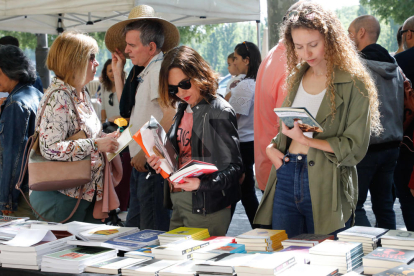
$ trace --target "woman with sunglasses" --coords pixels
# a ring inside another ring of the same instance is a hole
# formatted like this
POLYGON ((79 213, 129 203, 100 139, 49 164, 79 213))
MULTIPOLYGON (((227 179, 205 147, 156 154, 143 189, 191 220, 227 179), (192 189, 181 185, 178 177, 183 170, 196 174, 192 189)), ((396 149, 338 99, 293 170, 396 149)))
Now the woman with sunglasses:
MULTIPOLYGON (((231 89, 231 97, 229 102, 234 109, 237 115, 238 130, 240 141, 240 150, 244 167, 244 171, 245 175, 241 187, 242 195, 241 200, 252 228, 256 228, 253 222, 259 203, 256 196, 255 189, 255 184, 253 168, 254 162, 254 132, 253 128, 254 112, 254 99, 256 79, 257 74, 261 61, 261 55, 257 46, 251 42, 245 41, 236 45, 234 52, 234 63, 239 73, 245 75, 237 85, 231 89)), ((232 213, 235 211, 235 204, 232 208, 232 213)))
POLYGON ((255 223, 269 225, 274 229, 286 230, 289 237, 295 236, 302 233, 335 234, 352 224, 356 206, 358 189, 356 165, 364 158, 368 147, 370 135, 379 135, 382 131, 378 108, 379 104, 376 87, 353 45, 343 28, 339 20, 333 12, 325 10, 318 4, 306 1, 289 13, 281 28, 281 36, 286 46, 287 64, 287 96, 282 107, 305 107, 322 127, 324 132, 302 132, 296 121, 292 130, 282 123, 279 133, 266 150, 267 154, 273 165, 263 197, 255 218, 255 223))
MULTIPOLYGON (((105 63, 101 73, 101 79, 100 77, 101 85, 101 89, 99 93, 100 97, 102 101, 101 116, 101 121, 103 125, 103 132, 110 133, 117 130, 118 126, 114 123, 115 119, 120 118, 119 111, 119 103, 116 94, 114 76, 112 69, 112 59, 108 59, 105 63)), ((122 75, 122 79, 125 80, 125 73, 123 70, 122 75)))
MULTIPOLYGON (((189 227, 208 228, 210 236, 225 236, 231 219, 230 206, 240 200, 240 189, 238 181, 241 175, 242 167, 242 162, 239 150, 239 139, 237 131, 237 121, 235 112, 227 102, 216 94, 218 85, 217 76, 204 59, 194 50, 186 46, 181 46, 171 50, 166 54, 162 63, 160 72, 159 89, 160 99, 164 105, 174 107, 178 104, 177 113, 167 136, 178 154, 178 162, 180 167, 190 160, 197 160, 214 164, 220 170, 214 173, 193 178, 184 178, 185 183, 181 184, 168 182, 168 192, 163 196, 171 200, 173 212, 170 223, 170 229, 174 229, 182 226, 189 227)), ((158 173, 160 172, 159 156, 152 156, 147 159, 148 164, 158 173)))

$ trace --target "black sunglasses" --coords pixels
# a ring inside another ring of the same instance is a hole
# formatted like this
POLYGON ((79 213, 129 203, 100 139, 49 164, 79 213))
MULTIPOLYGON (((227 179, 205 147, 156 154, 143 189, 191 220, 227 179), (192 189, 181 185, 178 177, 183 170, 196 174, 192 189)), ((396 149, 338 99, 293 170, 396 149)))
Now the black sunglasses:
POLYGON ((110 106, 113 106, 114 102, 113 97, 114 99, 114 94, 116 93, 111 93, 109 96, 109 101, 108 102, 110 106))
POLYGON ((178 92, 178 88, 180 88, 186 90, 190 89, 191 87, 191 82, 190 78, 188 79, 182 80, 182 81, 177 84, 179 85, 168 85, 168 90, 169 94, 174 95, 176 95, 178 92))
POLYGON ((407 29, 409 30, 404 30, 400 31, 401 36, 402 34, 409 31, 414 32, 414 30, 411 30, 407 29))

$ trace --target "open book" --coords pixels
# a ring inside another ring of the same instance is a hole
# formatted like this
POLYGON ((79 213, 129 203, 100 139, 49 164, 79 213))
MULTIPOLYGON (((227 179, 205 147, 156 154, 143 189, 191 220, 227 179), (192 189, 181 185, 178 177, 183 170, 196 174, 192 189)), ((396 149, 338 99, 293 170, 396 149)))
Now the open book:
POLYGON ((142 148, 147 156, 157 155, 160 159, 161 165, 161 174, 165 180, 168 176, 172 182, 184 183, 183 178, 186 177, 196 177, 204 174, 208 174, 219 170, 217 168, 214 164, 193 160, 188 162, 180 169, 178 169, 178 154, 175 150, 172 144, 168 138, 163 128, 152 115, 150 121, 145 124, 133 137, 133 138, 142 148))
POLYGON ((119 143, 118 150, 114 153, 107 152, 107 157, 109 162, 125 149, 129 144, 133 141, 131 132, 130 130, 132 125, 129 126, 129 127, 124 130, 118 138, 117 141, 119 143))
POLYGON ((306 108, 302 107, 283 107, 279 108, 275 108, 274 111, 279 118, 284 122, 287 127, 292 128, 294 127, 294 123, 296 120, 299 124, 299 128, 304 132, 323 132, 323 128, 319 124, 306 108))

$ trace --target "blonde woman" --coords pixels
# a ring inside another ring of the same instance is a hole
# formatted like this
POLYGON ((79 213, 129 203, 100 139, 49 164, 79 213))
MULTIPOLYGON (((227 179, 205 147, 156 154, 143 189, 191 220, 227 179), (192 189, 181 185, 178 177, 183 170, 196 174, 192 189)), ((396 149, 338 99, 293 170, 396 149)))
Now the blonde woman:
POLYGON ((324 129, 323 133, 303 133, 296 122, 292 129, 281 123, 281 131, 267 148, 267 154, 274 165, 272 169, 264 195, 255 218, 255 223, 269 225, 274 229, 286 230, 289 237, 303 233, 334 234, 339 230, 352 224, 357 198, 357 178, 356 165, 364 156, 368 148, 369 136, 381 133, 382 129, 379 118, 377 92, 374 84, 362 63, 355 49, 334 13, 323 9, 319 4, 304 2, 288 14, 281 30, 281 36, 285 40, 287 59, 287 88, 288 94, 283 106, 306 107, 324 129))
POLYGON ((98 51, 98 45, 94 39, 86 35, 72 31, 68 31, 58 36, 51 46, 47 59, 47 67, 54 72, 56 76, 46 91, 41 101, 36 118, 36 122, 40 119, 39 114, 45 104, 47 105, 42 118, 39 131, 39 141, 41 154, 49 160, 64 161, 77 161, 91 154, 91 182, 87 184, 84 194, 80 194, 80 187, 71 189, 56 191, 33 191, 30 196, 30 201, 33 207, 38 211, 41 216, 50 221, 58 222, 67 218, 74 208, 78 197, 83 196, 78 209, 69 221, 80 221, 96 223, 101 222, 93 218, 94 202, 102 199, 104 163, 103 153, 108 152, 113 152, 117 151, 116 133, 109 134, 104 137, 101 122, 94 111, 89 94, 85 91, 84 86, 93 79, 99 64, 95 59, 95 55, 98 51), (87 137, 86 139, 66 140, 77 132, 82 129, 87 137), (80 115, 81 122, 77 122, 75 107, 80 115), (45 100, 50 93, 54 93, 46 103, 45 100), (76 105, 73 106, 70 96, 76 105))

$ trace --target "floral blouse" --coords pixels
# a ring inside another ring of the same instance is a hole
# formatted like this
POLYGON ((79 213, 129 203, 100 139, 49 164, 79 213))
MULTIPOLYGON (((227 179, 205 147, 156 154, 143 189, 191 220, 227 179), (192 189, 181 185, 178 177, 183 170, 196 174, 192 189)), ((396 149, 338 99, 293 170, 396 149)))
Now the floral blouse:
MULTIPOLYGON (((87 184, 83 199, 91 202, 96 191, 96 201, 102 200, 104 164, 105 165, 103 156, 97 150, 94 145, 94 139, 104 136, 102 132, 102 125, 94 110, 88 93, 84 93, 84 100, 80 100, 77 95, 75 88, 54 77, 51 84, 46 91, 40 103, 36 119, 36 126, 39 119, 39 116, 48 94, 53 93, 48 102, 41 120, 39 132, 39 142, 41 154, 46 158, 50 160, 67 161, 77 161, 91 154, 91 182, 87 184), (87 139, 70 140, 65 140, 79 131, 79 127, 72 101, 64 91, 68 91, 73 98, 82 122, 80 128, 86 133, 87 139)), ((58 191, 70 197, 79 198, 80 187, 58 191)))

